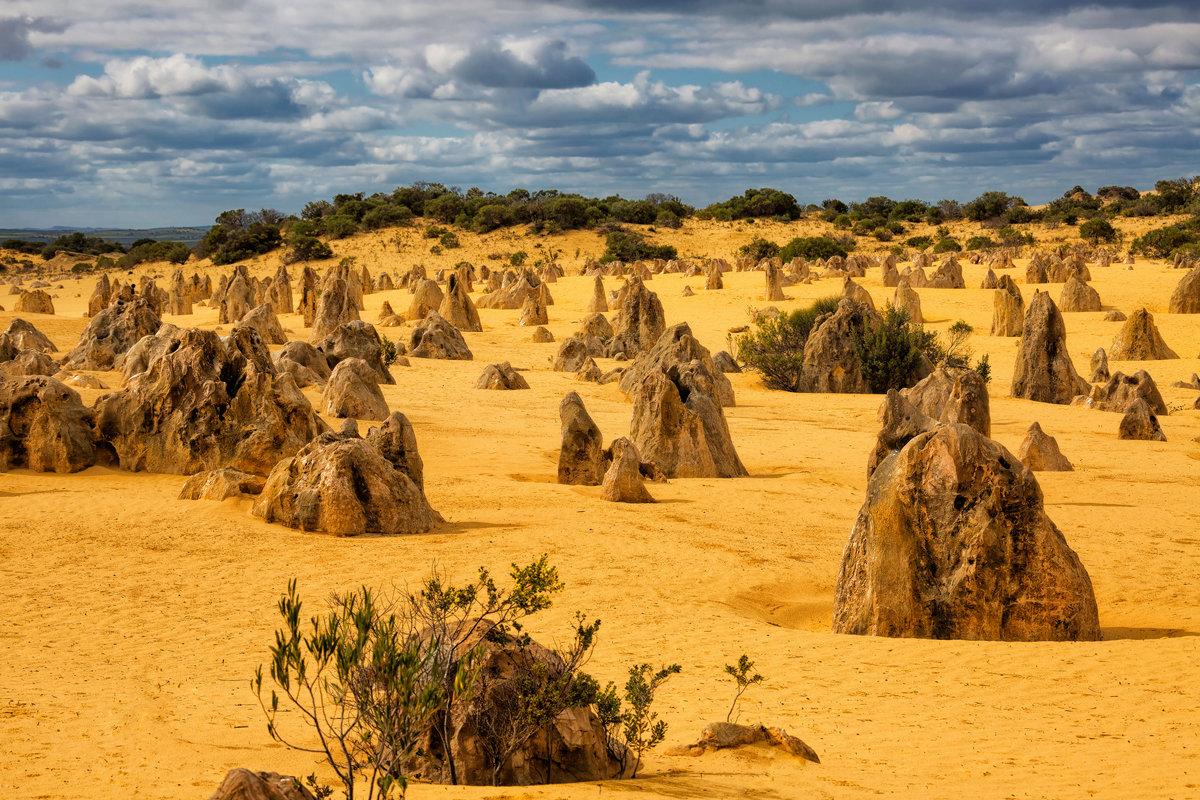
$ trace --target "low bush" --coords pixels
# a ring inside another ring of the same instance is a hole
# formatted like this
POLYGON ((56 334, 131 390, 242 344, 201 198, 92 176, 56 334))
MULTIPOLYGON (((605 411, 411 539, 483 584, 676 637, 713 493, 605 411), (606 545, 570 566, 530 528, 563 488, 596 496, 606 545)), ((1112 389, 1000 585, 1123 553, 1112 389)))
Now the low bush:
POLYGON ((767 258, 771 258, 780 254, 780 247, 775 243, 760 237, 754 239, 750 242, 741 246, 738 251, 739 256, 751 258, 757 262, 767 258))
POLYGON ((785 264, 798 257, 813 259, 827 259, 833 256, 839 256, 844 257, 848 255, 848 249, 836 239, 828 236, 818 236, 814 237, 795 237, 780 250, 779 256, 785 264))
POLYGON ((775 318, 765 317, 757 321, 755 330, 738 338, 735 347, 738 356, 747 367, 759 373, 766 388, 795 392, 799 390, 805 345, 817 319, 824 314, 836 311, 840 297, 828 297, 818 300, 809 307, 781 314, 775 318))

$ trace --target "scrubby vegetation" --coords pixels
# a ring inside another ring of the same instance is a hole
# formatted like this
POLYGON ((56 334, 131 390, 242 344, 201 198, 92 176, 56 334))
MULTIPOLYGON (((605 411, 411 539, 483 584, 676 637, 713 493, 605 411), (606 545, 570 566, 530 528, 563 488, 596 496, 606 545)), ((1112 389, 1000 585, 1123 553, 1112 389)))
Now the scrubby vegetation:
POLYGON ((676 247, 669 245, 654 245, 645 241, 645 236, 638 232, 623 230, 617 230, 608 234, 606 238, 606 250, 599 260, 602 264, 617 261, 627 262, 650 259, 674 259, 677 255, 676 247))
POLYGON ((834 256, 844 257, 848 255, 849 249, 836 239, 828 236, 816 236, 814 237, 796 237, 781 249, 779 253, 780 258, 786 263, 795 258, 820 259, 827 259, 834 256))
POLYGON ((736 339, 736 354, 749 368, 759 373, 768 388, 794 392, 799 390, 805 344, 818 318, 837 309, 840 297, 830 296, 816 301, 808 307, 787 312, 773 318, 766 317, 759 320, 755 330, 736 339))

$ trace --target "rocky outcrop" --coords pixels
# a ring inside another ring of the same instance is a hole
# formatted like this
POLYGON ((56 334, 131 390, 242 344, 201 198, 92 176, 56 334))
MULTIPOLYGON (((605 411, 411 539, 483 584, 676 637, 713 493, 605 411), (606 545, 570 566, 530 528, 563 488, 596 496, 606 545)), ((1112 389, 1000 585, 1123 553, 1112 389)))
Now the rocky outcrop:
POLYGON ((1021 462, 1032 471, 1074 471, 1071 463, 1062 453, 1056 440, 1044 432, 1038 423, 1034 422, 1030 426, 1024 439, 1019 447, 1017 455, 1021 462))
POLYGON ((301 274, 297 289, 299 297, 296 310, 303 318, 305 327, 312 328, 316 320, 319 289, 319 279, 317 273, 310 267, 305 266, 301 274))
POLYGON ((805 345, 799 387, 801 392, 842 393, 868 393, 871 389, 862 373, 861 363, 854 349, 854 337, 861 334, 868 322, 875 316, 869 308, 844 297, 835 312, 817 319, 805 345))
POLYGON ((1108 361, 1106 352, 1103 348, 1099 348, 1093 353, 1090 363, 1091 375, 1089 382, 1094 383, 1109 381, 1110 375, 1108 361))
POLYGON ((728 374, 731 373, 737 374, 743 371, 731 354, 724 350, 716 352, 712 357, 713 365, 719 372, 728 374))
POLYGON ((271 472, 251 512, 265 520, 301 530, 345 536, 369 533, 388 534, 425 533, 442 519, 430 506, 423 491, 404 470, 386 458, 368 440, 324 432, 293 456, 279 461, 271 472))
POLYGON ((1011 390, 1012 397, 1067 405, 1075 396, 1088 394, 1090 385, 1076 372, 1066 346, 1066 331, 1063 319, 1048 293, 1037 291, 1027 310, 1023 324, 1024 333, 1019 344, 1011 390))
POLYGON ((92 411, 83 406, 79 394, 53 378, 41 375, 0 377, 0 471, 23 467, 38 472, 72 473, 95 465, 97 458, 92 426, 92 411))
POLYGON ((55 353, 57 349, 50 339, 33 325, 23 319, 17 318, 12 320, 7 329, 0 336, 0 351, 3 351, 6 346, 10 345, 16 350, 32 350, 42 353, 55 353))
POLYGON ((1169 301, 1169 313, 1190 314, 1200 313, 1200 265, 1189 270, 1180 281, 1174 290, 1169 301))
POLYGON ((609 450, 611 460, 602 482, 602 498, 611 502, 644 503, 655 502, 646 488, 641 469, 641 459, 636 447, 629 439, 621 437, 614 441, 609 450))
POLYGON ((648 371, 634 389, 630 437, 644 458, 653 463, 669 478, 706 477, 740 477, 748 474, 733 446, 727 423, 717 398, 713 372, 697 359, 687 364, 675 364, 666 371, 657 367, 648 371))
POLYGON ((791 735, 779 728, 762 725, 746 725, 726 722, 712 722, 705 726, 698 741, 689 745, 668 750, 667 755, 678 755, 699 756, 711 751, 763 744, 781 749, 793 755, 814 763, 820 763, 820 759, 814 750, 797 737, 791 735))
POLYGON ((350 286, 341 277, 322 281, 320 296, 317 300, 315 315, 309 340, 315 343, 327 336, 344 323, 360 319, 350 286))
POLYGON ((89 299, 87 317, 93 317, 109 305, 112 297, 112 285, 106 272, 99 278, 92 294, 89 299))
POLYGON ((309 385, 323 386, 332 373, 326 355, 308 343, 296 341, 288 343, 272 356, 277 372, 291 374, 297 385, 302 388, 309 385))
POLYGON ((1154 360, 1175 359, 1179 357, 1172 349, 1168 347, 1160 334, 1151 314, 1143 307, 1132 313, 1115 338, 1109 350, 1109 357, 1114 360, 1154 360))
POLYGON ((928 280, 927 287, 941 289, 961 289, 966 288, 961 268, 957 261, 951 256, 945 260, 928 280))
POLYGON ((161 325, 161 320, 144 300, 120 301, 104 309, 92 318, 82 334, 76 347, 64 358, 63 367, 70 369, 103 370, 112 369, 118 357, 132 347, 143 337, 155 334, 161 325))
POLYGON ((990 267, 985 274, 985 276, 981 283, 980 289, 996 289, 999 285, 998 279, 994 271, 990 267))
POLYGON ((1118 370, 1104 385, 1092 387, 1090 394, 1083 404, 1088 407, 1111 412, 1125 413, 1139 400, 1146 402, 1153 412, 1160 415, 1168 415, 1168 409, 1152 377, 1144 370, 1139 370, 1129 377, 1118 370))
POLYGON ((536 294, 530 294, 524 299, 517 325, 524 327, 542 326, 549 323, 547 308, 543 303, 542 298, 536 294))
POLYGON ((264 476, 246 473, 230 468, 222 468, 215 470, 197 473, 189 478, 185 483, 177 499, 184 500, 211 500, 220 501, 233 497, 246 497, 258 495, 266 485, 264 476))
POLYGON ((924 322, 922 313, 920 297, 905 278, 900 278, 897 285, 893 300, 893 306, 904 311, 910 322, 920 325, 924 322))
POLYGON ((266 474, 278 459, 292 455, 325 427, 290 375, 276 373, 264 344, 251 328, 236 328, 227 340, 210 331, 184 330, 175 348, 151 363, 150 367, 122 391, 101 396, 95 406, 97 434, 111 445, 123 469, 185 475, 228 466, 254 474, 266 474))
POLYGON ((538 326, 532 333, 530 337, 530 341, 536 343, 551 343, 555 341, 553 334, 546 327, 538 326))
POLYGON ((456 360, 472 360, 473 356, 461 333, 436 312, 431 311, 421 323, 415 327, 411 335, 408 350, 409 355, 421 358, 456 360))
POLYGON ((635 277, 628 280, 625 287, 625 294, 614 326, 614 335, 608 346, 608 356, 613 357, 622 354, 631 358, 647 350, 655 343, 665 330, 665 318, 662 306, 657 295, 645 287, 641 279, 635 277))
POLYGON ((578 372, 591 357, 591 352, 584 337, 576 335, 562 341, 555 356, 553 363, 553 371, 566 372, 578 372))
POLYGON ((1137 399, 1131 405, 1120 422, 1118 430, 1118 438, 1126 440, 1166 441, 1166 437, 1162 430, 1155 413, 1143 399, 1137 399))
POLYGON ((1044 511, 1042 493, 1032 472, 1005 448, 966 425, 952 424, 921 433, 880 463, 868 482, 867 496, 846 546, 835 593, 833 632, 900 637, 1021 641, 1099 640, 1100 630, 1094 593, 1087 571, 1044 511))
POLYGON ((1023 331, 1025 309, 1022 295, 1018 286, 1008 274, 1001 276, 994 294, 994 306, 993 319, 990 332, 992 336, 1020 336, 1023 331))
POLYGON ((458 275, 452 274, 449 278, 447 290, 438 308, 439 314, 448 322, 460 330, 476 332, 481 332, 482 328, 478 311, 468 294, 468 289, 458 275))
POLYGON ((210 796, 209 800, 314 800, 313 795, 294 778, 271 772, 254 772, 247 769, 239 768, 230 771, 215 792, 210 796))
POLYGON ((389 410, 378 384, 376 371, 364 360, 352 357, 340 360, 333 369, 323 392, 324 412, 334 417, 383 421, 389 416, 389 410))
POLYGON ((1065 283, 1059 301, 1060 310, 1064 312, 1097 312, 1102 310, 1100 297, 1098 292, 1075 276, 1071 274, 1065 283))
POLYGON ((476 384, 476 389, 501 390, 526 390, 530 388, 525 378, 512 368, 509 361, 497 364, 490 364, 485 368, 476 384))
POLYGON ((736 405, 732 384, 721 369, 717 368, 708 350, 695 339, 688 323, 680 323, 666 329, 650 349, 636 359, 630 368, 625 371, 620 380, 619 387, 626 395, 632 396, 646 375, 655 368, 668 372, 673 367, 681 367, 698 360, 704 367, 707 374, 712 376, 713 396, 721 407, 731 407, 736 405))
POLYGON ((603 281, 601 275, 596 275, 594 279, 593 292, 586 308, 587 312, 598 313, 606 312, 609 310, 603 285, 603 281))
POLYGON ((781 268, 777 266, 774 259, 767 259, 764 271, 764 275, 766 287, 763 299, 768 302, 782 301, 787 299, 783 291, 783 272, 781 268))
POLYGON ((232 323, 242 318, 256 305, 253 289, 243 267, 239 267, 227 284, 219 300, 219 323, 224 325, 232 323))
POLYGON ((986 383, 978 373, 970 369, 938 368, 912 387, 901 391, 901 395, 923 414, 935 421, 942 423, 960 423, 969 425, 985 436, 990 436, 990 401, 986 383))
POLYGON ((176 347, 184 331, 169 323, 163 323, 154 335, 144 337, 117 359, 113 368, 121 372, 127 383, 135 376, 148 370, 152 363, 176 347))
POLYGON ((267 344, 286 344, 288 339, 270 303, 265 303, 254 308, 235 323, 236 326, 245 326, 253 328, 267 344))
POLYGON ((576 392, 569 392, 560 403, 561 442, 556 481, 561 484, 582 485, 601 485, 607 466, 600 431, 586 410, 582 400, 576 392))
POLYGON ((330 368, 335 367, 342 359, 353 358, 360 359, 367 363, 374 372, 377 382, 394 385, 395 381, 382 357, 380 336, 373 326, 360 320, 356 320, 339 325, 320 341, 315 342, 316 349, 323 353, 330 368))
POLYGON ((49 294, 39 288, 31 291, 23 291, 18 297, 13 309, 15 313, 32 313, 52 315, 55 313, 53 302, 49 294))

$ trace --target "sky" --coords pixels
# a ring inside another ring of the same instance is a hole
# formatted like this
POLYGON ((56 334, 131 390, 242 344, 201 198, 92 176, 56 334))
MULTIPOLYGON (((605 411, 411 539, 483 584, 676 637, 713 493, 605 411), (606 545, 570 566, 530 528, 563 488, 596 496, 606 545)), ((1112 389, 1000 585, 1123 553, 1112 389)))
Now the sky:
POLYGON ((1040 204, 1075 186, 1131 185, 1145 191, 1157 180, 1200 173, 1200 2, 1010 0, 1006 3, 850 0, 572 0, 552 3, 539 0, 168 0, 4 0, 0 5, 0 227, 147 227, 209 223, 222 209, 270 207, 297 213, 307 201, 345 192, 384 192, 422 180, 504 193, 516 187, 635 197, 662 191, 701 207, 753 187, 782 188, 804 203, 872 197, 967 200, 996 188, 1040 204))

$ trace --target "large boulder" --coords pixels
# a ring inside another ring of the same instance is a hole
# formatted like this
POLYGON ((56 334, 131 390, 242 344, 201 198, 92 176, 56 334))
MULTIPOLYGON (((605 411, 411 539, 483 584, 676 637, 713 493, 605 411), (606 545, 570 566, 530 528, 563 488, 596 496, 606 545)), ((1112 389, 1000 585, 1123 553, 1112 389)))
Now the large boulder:
POLYGON ((688 364, 693 361, 700 361, 712 377, 715 391, 714 398, 722 407, 731 407, 736 405, 732 384, 721 369, 717 368, 709 351, 695 339, 687 322, 677 324, 666 329, 650 349, 641 355, 621 377, 618 387, 627 395, 632 396, 640 383, 651 370, 658 368, 666 372, 675 366, 688 364))
POLYGON ((1109 357, 1114 360, 1152 360, 1175 359, 1179 357, 1172 349, 1168 347, 1159 332, 1151 314, 1144 308, 1139 308, 1131 314, 1115 338, 1108 352, 1109 357))
POLYGON ((1094 383, 1107 382, 1110 378, 1110 374, 1106 350, 1099 348, 1093 353, 1090 362, 1091 375, 1088 382, 1094 383))
POLYGON ((338 326, 322 339, 314 342, 315 348, 324 354, 331 369, 344 359, 351 358, 360 359, 368 364, 374 372, 376 380, 384 384, 394 385, 395 381, 383 359, 381 348, 382 341, 374 326, 360 320, 354 320, 338 326))
POLYGON ((1056 440, 1043 431, 1038 422, 1033 422, 1030 426, 1024 439, 1019 447, 1017 455, 1021 462, 1032 471, 1074 471, 1071 463, 1062 453, 1056 440))
POLYGON ((267 295, 267 300, 276 314, 293 314, 293 298, 289 275, 285 266, 281 264, 278 268, 271 282, 267 295))
POLYGON ((477 382, 475 388, 479 389, 500 390, 529 390, 529 385, 523 376, 511 367, 509 361, 497 364, 491 364, 486 367, 477 382))
POLYGON ((861 334, 867 324, 875 315, 869 308, 848 298, 843 298, 835 312, 821 316, 817 319, 805 345, 799 387, 801 392, 835 393, 870 393, 870 388, 862 372, 861 363, 854 348, 854 337, 861 334))
POLYGON ((324 412, 334 417, 383 421, 389 416, 389 410, 378 383, 376 370, 364 360, 352 357, 340 360, 333 369, 323 392, 324 412))
POLYGON ((226 340, 211 331, 185 330, 174 349, 152 362, 149 368, 121 391, 100 396, 95 407, 98 436, 110 444, 123 469, 187 475, 228 466, 254 474, 266 474, 279 459, 291 455, 326 428, 290 375, 276 373, 265 345, 251 328, 236 328, 226 340))
POLYGON ((576 392, 569 392, 560 403, 561 443, 557 471, 557 482, 561 484, 584 485, 601 485, 608 464, 603 451, 603 442, 599 429, 586 410, 582 400, 576 392))
MULTIPOLYGON (((492 273, 492 280, 499 278, 501 283, 498 288, 480 297, 477 303, 478 308, 501 309, 520 309, 530 295, 540 296, 546 301, 549 297, 548 292, 542 293, 543 284, 540 278, 528 270, 518 274, 510 271, 503 274, 492 273)), ((543 302, 548 307, 552 302, 543 302)))
POLYGON ((299 387, 314 385, 323 386, 331 374, 327 356, 307 342, 294 341, 287 344, 274 354, 273 359, 277 372, 291 374, 299 387))
POLYGON ((272 306, 270 303, 265 303, 252 309, 236 322, 235 326, 247 326, 253 328, 266 344, 286 344, 288 340, 272 306))
POLYGON ((1169 301, 1169 313, 1189 314, 1200 313, 1200 264, 1187 272, 1173 291, 1169 301))
POLYGON ((127 382, 135 376, 148 370, 152 363, 176 347, 182 335, 183 331, 171 323, 163 323, 155 334, 143 337, 127 351, 118 357, 113 367, 116 371, 120 371, 127 382))
POLYGON ((449 276, 447 290, 438 308, 439 314, 451 324, 461 330, 476 332, 481 332, 482 328, 479 315, 476 307, 469 296, 467 286, 457 273, 449 276))
POLYGON ((323 339, 344 323, 359 320, 358 307, 355 303, 352 288, 345 280, 336 277, 331 280, 323 280, 318 298, 309 341, 315 343, 323 339))
POLYGON ((7 377, 19 377, 36 375, 49 376, 56 376, 59 372, 59 364, 46 353, 32 349, 13 350, 7 349, 0 343, 0 376, 7 377))
POLYGON ((740 477, 749 475, 733 447, 727 423, 718 400, 713 371, 698 360, 689 363, 672 365, 667 371, 657 367, 648 371, 634 390, 630 437, 644 458, 653 463, 669 478, 703 477, 740 477))
POLYGON ((1161 428, 1156 415, 1147 402, 1139 398, 1132 403, 1120 422, 1118 430, 1118 438, 1129 440, 1166 441, 1166 437, 1161 428))
POLYGON ((584 366, 587 361, 591 359, 592 354, 584 337, 577 335, 567 338, 561 342, 553 362, 553 370, 563 372, 576 372, 584 366))
POLYGON ((927 287, 943 289, 962 289, 966 287, 961 268, 956 259, 951 254, 928 279, 927 287))
POLYGON ((876 311, 874 303, 868 290, 862 286, 856 283, 847 275, 843 280, 842 296, 865 306, 869 308, 872 312, 876 311))
POLYGON ((994 293, 994 306, 993 319, 990 332, 992 336, 1017 336, 1022 334, 1023 330, 1025 309, 1022 295, 1018 286, 1007 273, 1000 277, 994 293))
POLYGON ((990 401, 986 382, 976 371, 969 369, 938 368, 912 387, 901 391, 901 395, 926 416, 940 423, 961 423, 969 425, 985 436, 990 436, 990 401))
POLYGON ((242 318, 256 305, 254 291, 246 274, 244 267, 239 267, 227 284, 219 300, 219 324, 230 324, 242 318))
POLYGON ((436 311, 431 311, 420 324, 415 327, 411 335, 407 353, 415 357, 454 360, 472 360, 473 356, 460 331, 444 319, 436 311))
POLYGON ((215 792, 210 796, 209 800, 314 800, 313 795, 294 778, 271 772, 255 772, 241 767, 230 771, 215 792))
POLYGON ((527 296, 521 308, 521 312, 518 321, 518 325, 524 327, 533 327, 545 325, 549 323, 547 308, 541 296, 532 294, 527 296))
POLYGON ((38 375, 0 378, 0 471, 23 467, 39 472, 76 472, 96 464, 97 456, 92 425, 92 411, 83 406, 79 394, 51 377, 38 375))
POLYGON ((608 346, 608 356, 614 357, 620 354, 632 358, 653 346, 665 330, 665 315, 657 294, 646 288, 640 278, 632 277, 626 283, 624 297, 614 325, 614 335, 608 346))
POLYGON ((613 502, 642 503, 655 502, 653 498, 645 487, 645 483, 641 468, 641 459, 636 447, 629 439, 622 437, 614 441, 609 450, 611 457, 611 463, 604 475, 602 483, 602 498, 613 502))
POLYGON ((109 305, 112 297, 113 290, 107 272, 99 278, 92 294, 89 299, 87 317, 93 317, 109 305))
POLYGON ((15 313, 33 313, 53 315, 55 312, 53 302, 49 294, 41 289, 34 289, 30 291, 22 291, 18 297, 13 309, 15 313))
POLYGON ((1100 295, 1095 289, 1082 281, 1076 275, 1070 275, 1064 285, 1059 300, 1060 310, 1064 312, 1097 312, 1102 310, 1100 295))
POLYGON ((265 478, 260 475, 255 475, 226 467, 215 470, 197 473, 187 479, 177 499, 184 500, 210 500, 221 501, 231 497, 246 497, 260 494, 265 484, 265 478))
POLYGON ((161 325, 161 319, 144 300, 118 301, 92 317, 76 345, 64 359, 63 367, 69 369, 102 370, 112 369, 118 357, 144 337, 155 334, 161 325))
POLYGON ((1011 390, 1011 396, 1043 402, 1069 404, 1075 396, 1089 393, 1090 385, 1076 372, 1066 346, 1066 331, 1063 318, 1047 292, 1036 291, 1023 321, 1024 332, 1019 344, 1011 390))
POLYGON ((1144 370, 1139 370, 1128 376, 1119 371, 1113 374, 1103 385, 1093 386, 1089 395, 1083 404, 1089 407, 1111 412, 1126 413, 1137 400, 1145 401, 1154 413, 1161 415, 1168 415, 1168 409, 1152 377, 1144 370))
MULTIPOLYGON (((28 349, 43 353, 55 353, 57 349, 50 339, 33 325, 20 317, 12 320, 9 326, 0 336, 0 341, 9 343, 17 350, 28 349)), ((0 350, 4 345, 0 344, 0 350)))
POLYGON ((386 458, 367 439, 324 432, 293 456, 278 461, 251 512, 269 522, 277 522, 292 528, 341 536, 369 533, 392 534, 424 533, 442 519, 429 505, 423 490, 404 469, 386 458))
POLYGON ((880 463, 868 482, 867 496, 845 549, 835 592, 833 632, 901 637, 1020 641, 1100 639, 1097 605, 1088 572, 1044 511, 1042 493, 1032 472, 1005 448, 966 425, 952 423, 918 435, 880 463))
POLYGON ((585 310, 589 312, 597 313, 606 312, 609 310, 604 290, 603 281, 601 275, 596 275, 594 279, 593 292, 585 310))

